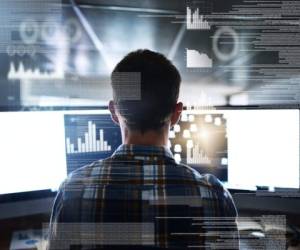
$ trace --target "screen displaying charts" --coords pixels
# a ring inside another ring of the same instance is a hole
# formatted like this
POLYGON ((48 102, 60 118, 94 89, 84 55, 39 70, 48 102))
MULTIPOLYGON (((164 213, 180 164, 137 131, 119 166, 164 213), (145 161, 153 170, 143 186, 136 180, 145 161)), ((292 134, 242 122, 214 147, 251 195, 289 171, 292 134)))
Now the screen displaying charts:
POLYGON ((67 172, 69 173, 78 168, 97 160, 109 157, 121 143, 121 136, 119 127, 113 123, 109 114, 95 115, 87 115, 83 114, 77 115, 70 115, 68 114, 64 116, 66 144, 67 166, 67 172))
POLYGON ((35 111, 13 112, 0 112, 0 149, 1 153, 0 162, 0 194, 6 194, 50 189, 57 190, 60 185, 71 171, 97 160, 110 156, 115 148, 121 143, 121 139, 119 128, 111 121, 108 110, 74 110, 70 111, 62 110, 60 111, 35 111))
POLYGON ((215 175, 222 181, 227 181, 228 176, 228 171, 227 167, 228 163, 228 150, 226 129, 227 125, 226 119, 222 113, 206 114, 191 114, 184 112, 179 123, 174 126, 170 133, 170 138, 171 150, 173 151, 175 159, 179 162, 184 163, 196 169, 201 173, 210 173, 215 175))
MULTIPOLYGON (((211 173, 215 175, 229 188, 255 190, 257 186, 261 186, 289 188, 299 188, 299 109, 293 109, 255 109, 195 110, 190 106, 190 110, 184 111, 179 123, 171 130, 169 146, 174 155, 176 161, 187 164, 202 173, 211 173)), ((62 111, 0 112, 0 153, 0 195, 5 194, 48 189, 56 190, 70 172, 93 162, 110 156, 121 143, 120 128, 111 121, 108 110, 77 110, 72 111, 62 111)))
POLYGON ((210 110, 192 110, 184 111, 178 124, 174 126, 170 134, 170 146, 176 160, 179 162, 187 164, 196 169, 201 173, 209 173, 213 174, 223 181, 228 188, 239 189, 256 190, 257 186, 268 186, 271 190, 276 187, 285 188, 299 188, 299 109, 246 109, 210 110))

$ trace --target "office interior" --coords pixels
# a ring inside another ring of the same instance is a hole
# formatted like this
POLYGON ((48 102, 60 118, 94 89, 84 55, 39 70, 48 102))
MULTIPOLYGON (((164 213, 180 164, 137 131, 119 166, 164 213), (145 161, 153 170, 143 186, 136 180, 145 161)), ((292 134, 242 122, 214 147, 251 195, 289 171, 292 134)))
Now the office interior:
POLYGON ((0 0, 1 27, 0 40, 0 243, 0 249, 44 249, 44 243, 54 198, 61 182, 73 171, 96 160, 108 157, 122 143, 119 128, 111 121, 107 103, 112 97, 110 74, 115 65, 129 52, 139 49, 149 49, 162 53, 175 64, 183 77, 179 99, 184 103, 184 110, 179 122, 170 131, 169 146, 177 161, 188 165, 200 172, 214 174, 231 193, 239 214, 238 225, 241 238, 241 249, 300 249, 300 174, 299 170, 300 156, 300 111, 300 61, 299 56, 300 18, 298 1, 279 1, 213 0, 149 0, 145 1, 135 0, 0 0), (282 239, 277 246, 268 245, 270 239, 282 239))

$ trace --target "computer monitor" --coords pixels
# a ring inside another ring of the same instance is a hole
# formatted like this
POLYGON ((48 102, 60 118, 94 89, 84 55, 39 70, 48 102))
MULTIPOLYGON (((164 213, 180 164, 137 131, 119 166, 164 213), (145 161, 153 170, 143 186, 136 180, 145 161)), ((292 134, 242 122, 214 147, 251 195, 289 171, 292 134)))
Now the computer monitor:
MULTIPOLYGON (((179 122, 172 130, 170 134, 170 148, 173 152, 176 160, 189 165, 202 173, 211 173, 215 175, 229 188, 235 189, 256 190, 256 186, 263 186, 289 188, 299 188, 299 109, 278 109, 224 109, 220 110, 185 110, 179 122)), ((108 157, 121 143, 121 137, 119 127, 112 122, 107 108, 102 110, 46 111, 22 112, 0 112, 0 153, 0 194, 6 194, 49 189, 57 190, 60 184, 70 172, 94 161, 108 157)))
POLYGON ((57 190, 60 184, 72 170, 81 167, 94 161, 109 156, 121 142, 121 137, 119 133, 119 128, 111 121, 108 110, 86 110, 64 111, 43 111, 21 112, 0 112, 0 150, 1 154, 0 159, 0 194, 6 194, 50 189, 57 190), (82 144, 86 143, 89 147, 86 149, 81 148, 84 153, 79 151, 77 142, 81 140, 82 144), (85 136, 86 134, 93 139, 85 143, 85 136))
POLYGON ((237 189, 256 190, 258 186, 267 186, 271 190, 276 187, 287 188, 299 188, 299 109, 236 109, 219 110, 218 109, 204 110, 194 110, 192 109, 184 111, 178 124, 174 126, 170 134, 170 144, 176 160, 189 165, 203 173, 210 173, 216 175, 228 188, 237 189))

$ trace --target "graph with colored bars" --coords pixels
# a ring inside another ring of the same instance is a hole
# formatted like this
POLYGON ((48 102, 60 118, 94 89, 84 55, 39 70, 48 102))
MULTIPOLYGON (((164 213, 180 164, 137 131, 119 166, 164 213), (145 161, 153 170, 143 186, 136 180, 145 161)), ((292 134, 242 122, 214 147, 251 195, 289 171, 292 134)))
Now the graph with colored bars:
POLYGON ((210 28, 210 26, 208 22, 204 19, 204 15, 200 15, 199 12, 199 8, 195 8, 197 9, 193 12, 191 8, 189 7, 187 7, 187 12, 186 16, 187 20, 187 29, 190 30, 209 30, 210 28))
POLYGON ((91 121, 88 121, 88 131, 84 133, 84 138, 79 137, 78 139, 77 137, 77 150, 75 150, 75 147, 73 143, 71 143, 70 138, 66 138, 66 144, 67 152, 68 154, 77 153, 94 152, 111 151, 111 145, 108 145, 108 142, 104 140, 104 132, 103 128, 98 130, 99 136, 99 140, 96 139, 96 132, 97 134, 96 128, 96 124, 91 121))

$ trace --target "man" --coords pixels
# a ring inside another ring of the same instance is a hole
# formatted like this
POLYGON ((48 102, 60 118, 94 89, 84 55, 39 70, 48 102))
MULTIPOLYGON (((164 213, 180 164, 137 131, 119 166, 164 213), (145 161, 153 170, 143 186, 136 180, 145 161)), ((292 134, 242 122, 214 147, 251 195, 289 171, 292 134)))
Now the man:
POLYGON ((183 104, 178 99, 181 78, 179 72, 172 63, 161 54, 147 50, 139 50, 129 54, 117 64, 112 74, 111 81, 113 90, 114 100, 109 102, 109 108, 113 121, 120 126, 123 144, 117 149, 111 157, 93 163, 77 170, 70 175, 60 188, 53 209, 50 226, 49 249, 186 249, 191 247, 198 249, 238 249, 238 234, 235 220, 237 215, 235 206, 229 193, 213 175, 201 175, 190 167, 176 163, 168 147, 168 134, 171 127, 179 120, 183 104))

